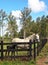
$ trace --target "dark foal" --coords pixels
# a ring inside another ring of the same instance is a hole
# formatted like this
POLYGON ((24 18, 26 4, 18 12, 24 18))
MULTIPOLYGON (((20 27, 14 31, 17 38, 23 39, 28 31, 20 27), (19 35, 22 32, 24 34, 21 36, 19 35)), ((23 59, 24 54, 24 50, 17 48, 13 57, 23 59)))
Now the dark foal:
POLYGON ((8 52, 8 57, 11 51, 11 56, 13 56, 14 55, 15 57, 15 49, 17 49, 17 45, 10 45, 12 46, 7 46, 7 49, 8 51, 6 51, 5 55, 7 55, 7 52, 8 52))

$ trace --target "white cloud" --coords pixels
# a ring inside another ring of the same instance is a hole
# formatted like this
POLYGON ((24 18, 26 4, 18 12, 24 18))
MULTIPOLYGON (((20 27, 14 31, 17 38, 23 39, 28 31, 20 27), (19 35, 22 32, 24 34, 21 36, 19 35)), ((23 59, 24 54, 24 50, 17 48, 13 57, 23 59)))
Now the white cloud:
POLYGON ((20 17, 21 19, 21 11, 19 10, 15 10, 17 11, 12 11, 12 15, 16 17, 17 18, 19 18, 20 17))
POLYGON ((40 12, 45 10, 47 6, 46 5, 44 1, 38 0, 28 0, 28 7, 32 9, 33 12, 40 12))

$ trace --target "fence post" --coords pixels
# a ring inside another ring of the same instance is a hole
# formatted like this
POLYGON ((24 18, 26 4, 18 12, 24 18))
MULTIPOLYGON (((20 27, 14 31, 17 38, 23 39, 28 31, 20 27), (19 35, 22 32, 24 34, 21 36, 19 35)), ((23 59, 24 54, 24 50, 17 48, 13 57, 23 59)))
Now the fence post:
POLYGON ((36 46, 35 39, 33 43, 34 43, 34 61, 36 61, 36 46))
POLYGON ((29 48, 29 54, 31 60, 32 57, 32 43, 30 39, 29 48))
POLYGON ((1 60, 3 60, 3 41, 1 41, 1 60))

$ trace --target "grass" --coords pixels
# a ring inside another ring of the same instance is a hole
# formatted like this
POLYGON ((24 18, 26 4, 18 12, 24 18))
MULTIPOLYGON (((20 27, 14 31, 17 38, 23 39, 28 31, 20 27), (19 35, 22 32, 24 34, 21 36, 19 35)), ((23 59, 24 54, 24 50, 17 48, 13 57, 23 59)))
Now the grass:
POLYGON ((41 51, 41 52, 37 58, 37 59, 41 59, 40 58, 48 56, 48 41, 46 44, 41 51))
POLYGON ((3 60, 5 61, 0 61, 0 65, 35 65, 37 64, 33 61, 32 60, 28 61, 22 61, 18 60, 14 61, 13 60, 11 61, 7 61, 3 60))
POLYGON ((42 50, 41 52, 44 56, 48 55, 48 43, 46 43, 46 44, 42 50))

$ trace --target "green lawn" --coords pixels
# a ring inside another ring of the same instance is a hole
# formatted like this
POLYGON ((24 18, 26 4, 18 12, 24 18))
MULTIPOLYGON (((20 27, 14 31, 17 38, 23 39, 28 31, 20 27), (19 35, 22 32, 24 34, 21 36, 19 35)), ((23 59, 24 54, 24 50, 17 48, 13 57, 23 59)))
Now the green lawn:
POLYGON ((7 61, 3 60, 5 61, 0 61, 0 65, 35 65, 37 64, 33 61, 32 60, 28 61, 22 61, 18 60, 14 61, 13 60, 11 61, 7 61))

